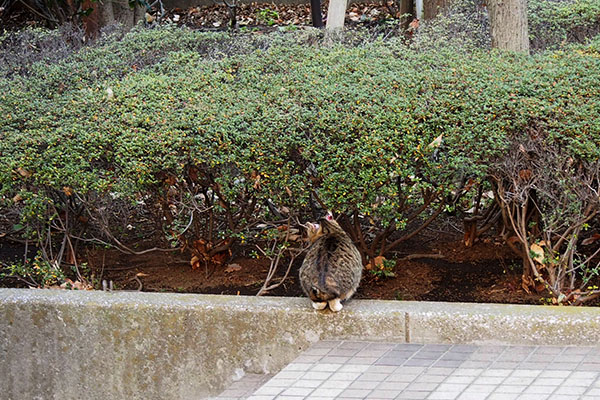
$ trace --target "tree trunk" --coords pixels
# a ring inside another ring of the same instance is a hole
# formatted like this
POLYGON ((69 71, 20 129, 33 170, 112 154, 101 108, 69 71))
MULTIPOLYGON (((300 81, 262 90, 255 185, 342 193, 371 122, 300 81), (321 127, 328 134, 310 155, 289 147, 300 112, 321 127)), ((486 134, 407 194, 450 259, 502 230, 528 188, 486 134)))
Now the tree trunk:
POLYGON ((326 27, 329 30, 341 30, 344 25, 345 14, 347 6, 347 0, 330 0, 328 8, 326 27))
POLYGON ((429 20, 435 18, 439 14, 444 12, 448 7, 450 3, 450 0, 425 0, 423 4, 423 20, 429 20))
POLYGON ((492 47, 495 48, 519 52, 523 52, 529 54, 529 44, 527 14, 527 5, 526 0, 489 0, 487 4, 489 14, 491 35, 492 39, 492 47))
POLYGON ((311 0, 310 4, 311 6, 311 14, 313 27, 320 28, 324 26, 321 10, 321 1, 319 0, 311 0))

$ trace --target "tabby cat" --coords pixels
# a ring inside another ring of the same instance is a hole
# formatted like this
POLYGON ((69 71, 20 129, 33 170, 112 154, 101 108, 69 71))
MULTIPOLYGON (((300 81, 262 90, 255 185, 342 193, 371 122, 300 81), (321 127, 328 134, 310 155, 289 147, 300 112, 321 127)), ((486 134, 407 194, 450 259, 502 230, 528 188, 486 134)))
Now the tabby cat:
POLYGON ((347 300, 355 293, 360 282, 362 271, 361 256, 350 238, 333 218, 332 214, 328 213, 326 217, 322 218, 318 223, 308 223, 308 238, 312 243, 303 262, 299 273, 301 286, 304 292, 312 301, 314 309, 323 310, 328 304, 332 311, 338 312, 343 308, 341 301, 347 300))

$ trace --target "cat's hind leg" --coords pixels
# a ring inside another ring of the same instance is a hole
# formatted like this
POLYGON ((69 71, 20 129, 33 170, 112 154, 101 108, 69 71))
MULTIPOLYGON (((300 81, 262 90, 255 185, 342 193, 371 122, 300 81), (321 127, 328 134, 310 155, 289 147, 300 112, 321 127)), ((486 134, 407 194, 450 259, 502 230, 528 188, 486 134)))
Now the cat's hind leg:
POLYGON ((327 302, 312 302, 312 305, 314 309, 318 310, 322 310, 327 306, 327 302))
POLYGON ((328 302, 329 306, 332 311, 336 312, 340 311, 343 307, 343 306, 341 303, 339 298, 334 298, 336 299, 330 300, 328 302))

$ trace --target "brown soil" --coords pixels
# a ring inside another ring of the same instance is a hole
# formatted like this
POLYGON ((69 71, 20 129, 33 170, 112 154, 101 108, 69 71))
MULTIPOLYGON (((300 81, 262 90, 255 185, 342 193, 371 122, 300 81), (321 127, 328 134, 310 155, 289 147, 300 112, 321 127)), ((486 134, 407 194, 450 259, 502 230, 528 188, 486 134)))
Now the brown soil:
MULTIPOLYGON (((440 243, 434 246, 406 243, 404 255, 398 252, 398 260, 394 272, 396 277, 386 278, 377 277, 366 270, 360 287, 355 297, 365 299, 415 300, 465 302, 515 303, 539 304, 543 296, 539 294, 528 294, 521 287, 519 263, 505 246, 489 240, 477 243, 472 248, 466 248, 459 239, 440 243), (418 259, 403 260, 405 254, 422 254, 418 259)), ((192 269, 185 253, 150 253, 138 256, 126 255, 113 250, 97 250, 89 253, 89 265, 97 280, 112 280, 115 288, 119 290, 138 290, 141 284, 142 291, 255 295, 263 285, 269 266, 269 260, 236 257, 228 265, 233 267, 206 268, 192 269)), ((293 266, 290 274, 281 286, 271 291, 267 295, 286 296, 303 296, 296 276, 302 260, 298 260, 293 266)), ((279 269, 276 281, 284 274, 283 264, 279 269)))

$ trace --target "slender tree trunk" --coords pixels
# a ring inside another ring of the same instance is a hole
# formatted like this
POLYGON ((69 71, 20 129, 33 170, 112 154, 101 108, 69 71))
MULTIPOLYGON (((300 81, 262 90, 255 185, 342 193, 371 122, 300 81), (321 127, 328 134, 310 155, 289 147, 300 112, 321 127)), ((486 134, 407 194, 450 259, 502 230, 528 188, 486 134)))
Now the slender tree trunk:
POLYGON ((347 6, 347 0, 330 0, 328 10, 326 26, 327 30, 338 30, 343 28, 344 24, 345 14, 347 6))
POLYGON ((529 44, 527 14, 527 4, 526 0, 488 0, 487 6, 489 14, 491 35, 492 39, 492 47, 495 48, 525 53, 529 54, 529 44))
POLYGON ((320 28, 324 26, 321 10, 321 1, 319 0, 311 0, 310 4, 311 6, 311 14, 313 27, 320 28))
POLYGON ((423 20, 427 20, 435 18, 438 14, 444 12, 448 7, 450 3, 450 0, 425 0, 423 4, 423 20))

